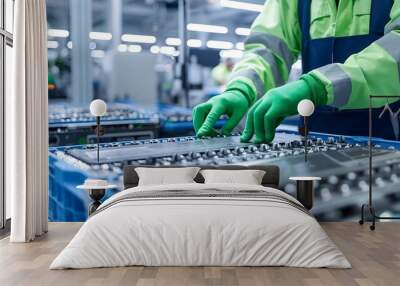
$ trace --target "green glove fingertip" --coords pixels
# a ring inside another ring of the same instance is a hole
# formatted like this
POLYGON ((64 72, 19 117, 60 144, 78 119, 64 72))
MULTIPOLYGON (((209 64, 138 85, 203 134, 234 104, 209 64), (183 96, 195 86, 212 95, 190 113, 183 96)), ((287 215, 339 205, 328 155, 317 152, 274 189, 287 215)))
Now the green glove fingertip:
POLYGON ((267 133, 269 134, 266 134, 265 138, 265 142, 270 143, 268 142, 272 142, 275 136, 275 132, 276 132, 275 130, 271 130, 267 133))
POLYGON ((249 142, 252 136, 250 135, 248 134, 250 133, 243 133, 240 137, 240 141, 245 143, 249 142))
POLYGON ((200 138, 207 137, 214 137, 218 135, 219 133, 218 131, 213 128, 214 129, 208 130, 204 129, 202 130, 200 129, 198 133, 195 135, 200 138))
POLYGON ((254 141, 255 144, 258 144, 266 142, 264 136, 256 135, 254 141))

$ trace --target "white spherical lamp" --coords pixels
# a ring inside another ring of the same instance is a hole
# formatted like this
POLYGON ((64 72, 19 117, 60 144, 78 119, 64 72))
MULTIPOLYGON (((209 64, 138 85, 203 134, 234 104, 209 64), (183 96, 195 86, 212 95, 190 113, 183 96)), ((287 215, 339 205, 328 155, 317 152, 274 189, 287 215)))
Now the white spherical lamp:
POLYGON ((298 112, 304 119, 304 146, 305 160, 307 163, 307 148, 308 138, 307 140, 308 134, 308 127, 307 125, 308 117, 312 115, 315 109, 314 105, 312 101, 307 99, 305 99, 300 101, 297 107, 298 112))
POLYGON ((90 104, 90 111, 93 116, 100 117, 104 115, 107 111, 107 107, 106 103, 103 100, 99 99, 95 99, 97 100, 93 100, 90 104))
POLYGON ((297 108, 299 114, 305 117, 311 116, 313 113, 315 108, 313 103, 311 100, 305 99, 303 100, 301 100, 298 105, 297 108))
POLYGON ((100 119, 107 111, 107 107, 106 103, 103 100, 99 99, 95 99, 97 100, 93 100, 90 104, 90 113, 94 116, 96 117, 96 123, 97 127, 96 127, 97 147, 97 159, 99 165, 100 163, 100 138, 102 131, 100 123, 100 119))

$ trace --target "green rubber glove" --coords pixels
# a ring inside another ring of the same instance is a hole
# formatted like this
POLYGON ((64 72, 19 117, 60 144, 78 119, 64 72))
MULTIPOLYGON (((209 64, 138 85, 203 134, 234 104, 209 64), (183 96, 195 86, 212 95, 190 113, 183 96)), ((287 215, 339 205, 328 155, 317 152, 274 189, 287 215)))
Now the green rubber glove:
POLYGON ((229 90, 220 95, 214 97, 204 103, 197 105, 193 110, 193 122, 197 137, 211 136, 215 136, 220 133, 213 128, 222 115, 228 115, 229 118, 222 129, 222 134, 229 134, 240 121, 248 110, 249 105, 247 97, 239 90, 229 90))
POLYGON ((297 106, 300 101, 304 99, 308 99, 312 101, 315 106, 323 105, 327 103, 327 93, 323 84, 311 75, 308 74, 301 77, 301 79, 297 81, 289 83, 281 87, 269 90, 262 98, 258 100, 250 110, 248 114, 245 129, 241 137, 241 141, 248 142, 255 136, 254 143, 271 142, 275 135, 275 130, 285 117, 297 114, 297 106))

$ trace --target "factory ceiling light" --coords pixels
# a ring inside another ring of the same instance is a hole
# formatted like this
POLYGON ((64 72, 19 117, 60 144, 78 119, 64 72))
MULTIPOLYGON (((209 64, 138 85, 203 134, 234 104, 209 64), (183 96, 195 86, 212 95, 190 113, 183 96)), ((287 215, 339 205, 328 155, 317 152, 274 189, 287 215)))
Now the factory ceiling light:
POLYGON ((187 29, 190 31, 203 32, 215 33, 224 34, 228 33, 228 28, 224 26, 211 25, 199 24, 194 23, 190 23, 187 25, 187 29))
POLYGON ((117 46, 119 47, 117 48, 119 52, 127 52, 128 48, 129 47, 125 44, 121 44, 117 46))
POLYGON ((67 48, 72 49, 73 45, 72 46, 72 41, 68 41, 67 44, 67 48))
POLYGON ((237 9, 249 11, 259 12, 263 11, 263 7, 265 7, 261 4, 258 4, 245 2, 228 0, 221 0, 220 5, 223 7, 237 9))
POLYGON ((48 36, 50 37, 54 37, 67 38, 69 35, 69 31, 65 30, 57 29, 49 29, 48 32, 48 36))
POLYGON ((89 34, 89 38, 93 40, 103 40, 107 41, 112 39, 112 35, 111 33, 103 32, 90 32, 89 34))
POLYGON ((156 54, 160 52, 160 47, 156 45, 154 45, 150 47, 150 52, 154 54, 156 54))
POLYGON ((142 51, 142 47, 139 45, 129 45, 128 47, 128 51, 134 53, 138 53, 142 51))
POLYGON ((178 38, 168 37, 170 38, 167 38, 165 42, 166 42, 167 45, 174 46, 180 46, 181 44, 181 40, 178 38))
POLYGON ((202 46, 202 41, 198 39, 189 39, 187 42, 187 44, 189 47, 198 48, 202 46))
POLYGON ((238 35, 244 36, 248 36, 250 33, 250 29, 248 28, 239 27, 235 29, 235 33, 238 35))
POLYGON ((160 53, 167 55, 173 56, 174 55, 176 51, 174 47, 166 46, 162 46, 160 49, 160 53))
POLYGON ((233 48, 233 43, 231 42, 225 41, 221 41, 209 40, 211 41, 207 41, 207 46, 208 48, 221 49, 228 49, 228 50, 233 48))
POLYGON ((152 44, 156 42, 156 37, 147 35, 141 35, 127 34, 123 34, 121 37, 122 41, 128 42, 139 43, 143 43, 152 44))
POLYGON ((223 58, 241 58, 243 55, 243 51, 239 50, 231 49, 233 50, 224 50, 220 51, 220 57, 223 58))
POLYGON ((54 49, 58 48, 59 45, 57 41, 48 41, 47 43, 47 47, 50 49, 54 49))

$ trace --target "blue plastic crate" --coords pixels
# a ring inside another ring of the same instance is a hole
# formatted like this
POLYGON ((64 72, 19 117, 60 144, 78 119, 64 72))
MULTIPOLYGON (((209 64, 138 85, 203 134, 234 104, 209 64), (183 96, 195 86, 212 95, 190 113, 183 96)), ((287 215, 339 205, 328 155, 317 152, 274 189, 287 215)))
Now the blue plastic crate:
MULTIPOLYGON (((113 184, 120 185, 121 172, 115 171, 103 171, 95 172, 85 170, 68 163, 57 157, 53 152, 63 147, 59 147, 50 149, 49 156, 49 221, 57 222, 76 221, 85 221, 88 216, 88 207, 91 202, 91 200, 86 190, 77 189, 76 187, 84 182, 88 178, 104 179, 113 184)), ((111 189, 106 191, 105 199, 120 191, 120 189, 111 189)))

